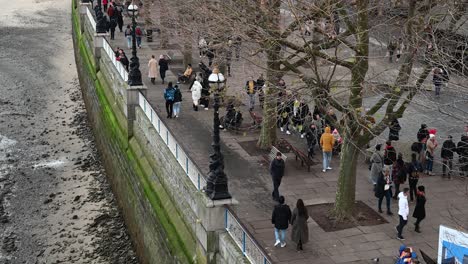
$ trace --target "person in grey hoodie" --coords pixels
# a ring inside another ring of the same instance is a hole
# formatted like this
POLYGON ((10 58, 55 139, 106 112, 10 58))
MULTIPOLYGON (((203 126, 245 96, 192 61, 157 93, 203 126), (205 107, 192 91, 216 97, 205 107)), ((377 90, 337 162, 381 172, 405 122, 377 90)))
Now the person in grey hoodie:
POLYGON ((406 224, 407 224, 409 211, 408 199, 407 198, 409 192, 409 188, 404 188, 402 192, 398 195, 399 203, 399 209, 398 213, 399 217, 399 225, 395 227, 398 233, 397 238, 397 239, 402 240, 404 240, 404 237, 402 235, 403 229, 406 224))

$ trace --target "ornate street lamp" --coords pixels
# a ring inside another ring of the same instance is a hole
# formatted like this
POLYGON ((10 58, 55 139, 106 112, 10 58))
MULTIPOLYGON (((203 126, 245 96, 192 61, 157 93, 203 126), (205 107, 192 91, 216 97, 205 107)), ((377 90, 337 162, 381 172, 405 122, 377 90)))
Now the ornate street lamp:
POLYGON ((142 79, 141 72, 139 69, 139 60, 137 56, 136 37, 136 32, 135 34, 136 28, 136 17, 138 14, 138 6, 132 2, 128 7, 128 12, 131 14, 132 18, 132 57, 130 61, 130 69, 128 79, 128 84, 131 86, 142 86, 143 84, 142 79))
POLYGON ((213 139, 212 145, 214 153, 213 152, 210 156, 209 174, 208 175, 207 184, 204 189, 209 198, 213 200, 230 199, 231 197, 228 190, 228 182, 226 174, 224 172, 224 158, 220 150, 220 125, 219 112, 220 91, 224 88, 226 80, 223 74, 219 72, 219 70, 216 66, 208 79, 211 88, 215 91, 214 96, 214 100, 213 139))

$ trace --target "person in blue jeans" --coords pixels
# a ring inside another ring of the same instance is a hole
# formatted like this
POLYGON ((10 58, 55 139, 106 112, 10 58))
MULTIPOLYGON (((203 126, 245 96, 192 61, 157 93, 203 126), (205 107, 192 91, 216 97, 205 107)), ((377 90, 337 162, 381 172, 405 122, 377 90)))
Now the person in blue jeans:
POLYGON ((127 42, 127 47, 130 49, 132 46, 132 30, 130 26, 131 25, 127 25, 127 29, 126 27, 124 34, 126 38, 127 42))
POLYGON ((331 133, 331 128, 327 126, 325 129, 325 131, 322 135, 320 139, 320 144, 322 149, 323 155, 323 170, 321 171, 325 172, 332 169, 330 165, 333 149, 335 143, 335 139, 331 133))
POLYGON ((274 208, 272 215, 272 223, 275 229, 275 242, 274 246, 277 247, 279 244, 282 248, 286 246, 286 241, 285 241, 287 230, 288 229, 292 214, 289 206, 285 204, 285 200, 284 196, 280 196, 278 200, 279 205, 278 203, 274 208))

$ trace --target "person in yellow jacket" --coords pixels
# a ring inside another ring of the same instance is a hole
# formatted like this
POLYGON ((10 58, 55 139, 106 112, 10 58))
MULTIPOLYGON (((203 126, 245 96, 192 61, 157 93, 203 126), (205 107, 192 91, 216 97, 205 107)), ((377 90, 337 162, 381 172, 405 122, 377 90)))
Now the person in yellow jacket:
POLYGON ((332 151, 334 146, 335 140, 334 136, 330 133, 331 131, 330 127, 326 126, 325 131, 322 135, 320 139, 320 143, 323 153, 323 172, 326 172, 326 170, 331 170, 330 164, 332 155, 332 151))

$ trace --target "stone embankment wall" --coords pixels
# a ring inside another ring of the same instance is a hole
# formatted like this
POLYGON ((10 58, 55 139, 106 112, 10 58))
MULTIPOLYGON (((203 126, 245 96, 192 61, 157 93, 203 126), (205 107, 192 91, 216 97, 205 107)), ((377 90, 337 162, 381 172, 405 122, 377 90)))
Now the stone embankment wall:
POLYGON ((88 114, 99 150, 114 192, 124 216, 136 250, 142 263, 249 263, 242 253, 226 232, 224 226, 225 207, 216 205, 211 201, 195 186, 169 148, 168 144, 158 133, 138 103, 144 93, 144 87, 133 89, 127 85, 102 46, 106 37, 95 33, 95 28, 89 19, 90 5, 74 2, 72 7, 73 35, 75 55, 80 83, 88 114))

